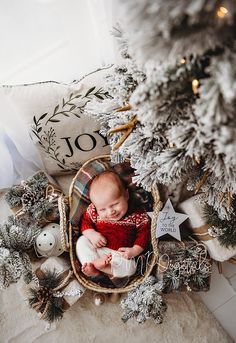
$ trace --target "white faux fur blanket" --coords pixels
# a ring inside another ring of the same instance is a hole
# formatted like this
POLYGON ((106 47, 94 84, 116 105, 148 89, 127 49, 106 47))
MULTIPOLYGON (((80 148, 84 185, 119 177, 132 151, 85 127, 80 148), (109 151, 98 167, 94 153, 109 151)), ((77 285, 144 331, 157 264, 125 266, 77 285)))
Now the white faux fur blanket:
POLYGON ((133 343, 149 342, 178 343, 199 343, 232 342, 211 313, 208 310, 195 293, 190 296, 185 293, 173 295, 168 295, 167 299, 168 303, 168 308, 164 321, 161 325, 156 325, 151 321, 138 325, 135 321, 131 320, 125 324, 120 320, 121 310, 119 304, 106 303, 100 306, 95 306, 93 300, 93 293, 87 291, 81 299, 65 313, 62 321, 47 330, 45 322, 40 320, 34 310, 29 309, 17 290, 18 285, 13 285, 3 292, 0 297, 0 324, 1 328, 0 343, 51 343, 55 342, 62 343, 72 342, 87 343, 93 342, 104 343, 111 341, 114 343, 126 342, 133 343))

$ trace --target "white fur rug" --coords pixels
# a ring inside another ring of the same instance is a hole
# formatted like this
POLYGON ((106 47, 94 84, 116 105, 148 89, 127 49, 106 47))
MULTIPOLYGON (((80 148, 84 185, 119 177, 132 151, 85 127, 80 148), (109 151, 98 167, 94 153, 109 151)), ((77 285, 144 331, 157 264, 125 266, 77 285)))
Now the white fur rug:
POLYGON ((156 325, 151 321, 139 325, 133 320, 128 321, 126 324, 121 321, 121 309, 118 302, 117 304, 106 303, 100 306, 95 306, 93 302, 93 293, 87 291, 83 297, 72 307, 64 314, 63 320, 55 325, 53 324, 49 330, 45 329, 47 325, 44 321, 40 321, 35 311, 28 308, 22 297, 18 291, 19 285, 13 285, 3 292, 0 297, 0 322, 1 328, 0 343, 28 343, 35 342, 39 343, 68 342, 90 343, 91 342, 106 343, 112 340, 112 343, 121 342, 137 343, 142 342, 185 343, 212 343, 219 342, 224 343, 232 341, 224 331, 196 294, 188 295, 184 293, 182 294, 170 295, 167 297, 168 307, 164 321, 161 325, 156 325))

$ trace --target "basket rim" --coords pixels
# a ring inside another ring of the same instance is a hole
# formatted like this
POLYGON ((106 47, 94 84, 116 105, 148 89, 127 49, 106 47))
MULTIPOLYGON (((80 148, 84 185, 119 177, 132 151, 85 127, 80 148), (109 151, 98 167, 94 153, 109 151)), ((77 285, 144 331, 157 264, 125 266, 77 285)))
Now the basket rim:
MULTIPOLYGON (((133 280, 124 287, 118 288, 113 288, 103 287, 85 277, 83 273, 80 270, 78 271, 75 265, 75 259, 77 259, 74 249, 74 245, 72 241, 72 236, 73 228, 71 223, 69 220, 69 246, 70 260, 73 270, 74 274, 77 279, 85 288, 96 292, 105 293, 125 293, 134 289, 139 285, 143 283, 150 274, 158 258, 158 241, 156 238, 156 230, 157 218, 160 210, 162 206, 162 202, 160 200, 160 196, 159 191, 157 185, 153 186, 151 191, 154 201, 153 212, 153 216, 151 220, 151 243, 153 250, 150 262, 148 261, 146 270, 144 275, 135 276, 133 280)), ((72 193, 74 186, 75 181, 76 181, 79 174, 84 167, 94 160, 103 159, 110 161, 111 159, 111 155, 101 155, 91 158, 84 162, 73 178, 69 190, 69 204, 71 208, 72 202, 72 193)))

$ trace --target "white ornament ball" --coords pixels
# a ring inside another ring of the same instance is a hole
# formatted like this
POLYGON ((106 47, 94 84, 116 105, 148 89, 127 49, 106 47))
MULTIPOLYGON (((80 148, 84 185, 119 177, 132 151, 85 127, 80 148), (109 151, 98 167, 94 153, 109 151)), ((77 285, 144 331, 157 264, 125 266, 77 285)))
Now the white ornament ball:
POLYGON ((101 305, 105 302, 106 298, 104 294, 100 294, 96 293, 94 297, 94 303, 96 306, 100 306, 101 305))
POLYGON ((40 255, 44 257, 57 256, 61 255, 63 253, 63 249, 61 244, 60 225, 56 223, 51 223, 47 225, 46 225, 36 239, 36 250, 40 255))

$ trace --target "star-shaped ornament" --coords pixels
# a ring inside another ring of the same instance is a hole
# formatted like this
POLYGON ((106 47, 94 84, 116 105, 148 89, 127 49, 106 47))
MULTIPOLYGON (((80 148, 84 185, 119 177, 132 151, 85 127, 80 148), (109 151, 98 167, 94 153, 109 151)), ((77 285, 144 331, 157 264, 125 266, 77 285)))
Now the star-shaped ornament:
POLYGON ((166 234, 168 234, 172 236, 178 240, 181 241, 181 239, 179 225, 183 222, 188 218, 188 216, 184 214, 175 212, 175 211, 171 202, 169 198, 164 207, 160 212, 158 217, 156 231, 156 237, 158 238, 166 234))

